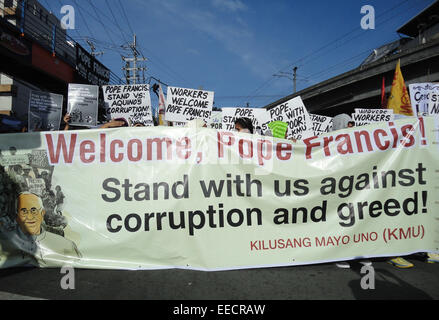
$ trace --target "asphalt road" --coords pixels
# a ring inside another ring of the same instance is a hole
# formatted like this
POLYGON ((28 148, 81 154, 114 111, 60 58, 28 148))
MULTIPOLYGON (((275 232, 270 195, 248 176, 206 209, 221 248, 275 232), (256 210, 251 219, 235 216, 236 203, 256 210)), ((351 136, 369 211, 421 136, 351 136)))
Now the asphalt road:
POLYGON ((417 256, 411 256, 410 261, 416 265, 412 269, 399 269, 390 265, 383 259, 373 259, 373 270, 361 273, 362 265, 353 262, 350 269, 341 269, 332 264, 323 264, 303 266, 239 270, 215 272, 206 272, 174 269, 147 271, 124 271, 79 269, 64 274, 58 269, 16 268, 0 270, 0 300, 29 299, 72 300, 165 300, 169 301, 210 300, 232 301, 237 300, 358 300, 366 299, 384 300, 395 299, 426 300, 439 299, 439 264, 429 264, 423 261, 417 256), (68 284, 75 289, 63 289, 61 286, 62 278, 68 276, 75 281, 68 284), (367 284, 375 289, 362 289, 361 278, 368 275, 367 284))

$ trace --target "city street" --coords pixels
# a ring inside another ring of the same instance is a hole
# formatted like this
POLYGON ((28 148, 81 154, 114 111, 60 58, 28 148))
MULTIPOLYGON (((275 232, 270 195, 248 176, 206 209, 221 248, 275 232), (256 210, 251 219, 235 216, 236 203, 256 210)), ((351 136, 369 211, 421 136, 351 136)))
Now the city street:
POLYGON ((361 278, 367 274, 361 274, 361 265, 353 261, 350 269, 341 269, 332 264, 324 264, 304 266, 240 270, 217 272, 205 272, 186 270, 124 271, 102 270, 74 270, 75 289, 61 289, 61 279, 68 274, 61 274, 59 269, 16 268, 0 270, 0 299, 40 299, 73 300, 107 299, 112 300, 219 300, 232 302, 238 300, 360 300, 364 299, 383 300, 406 300, 427 300, 439 298, 439 265, 426 263, 416 256, 410 256, 410 260, 416 267, 409 269, 398 269, 389 264, 383 259, 373 259, 373 265, 375 276, 375 289, 363 290, 361 286, 361 278))
POLYGON ((187 319, 232 317, 281 319, 306 316, 352 316, 398 316, 414 306, 401 301, 434 301, 439 297, 439 0, 333 1, 163 0, 0 0, 0 304, 21 304, 15 311, 84 317, 91 310, 106 320, 101 311, 156 320, 182 317, 187 319), (58 314, 53 308, 22 308, 23 302, 75 303, 58 314), (377 301, 383 308, 349 308, 347 302, 377 301), (120 307, 117 303, 140 302, 142 307, 120 307), (92 301, 93 309, 77 307, 83 301, 92 301), (331 307, 311 307, 316 300, 331 307), (99 300, 111 306, 94 306, 99 300))

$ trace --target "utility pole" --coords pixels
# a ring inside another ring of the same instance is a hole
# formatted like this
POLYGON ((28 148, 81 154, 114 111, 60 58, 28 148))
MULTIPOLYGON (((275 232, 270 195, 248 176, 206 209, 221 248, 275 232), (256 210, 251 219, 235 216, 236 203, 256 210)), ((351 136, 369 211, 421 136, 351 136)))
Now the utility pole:
POLYGON ((87 39, 86 41, 89 46, 90 46, 91 54, 94 57, 101 55, 105 54, 104 53, 103 51, 99 52, 95 52, 96 48, 93 43, 92 41, 91 43, 91 41, 87 39))
POLYGON ((293 82, 293 93, 296 93, 297 74, 297 70, 299 68, 295 66, 292 73, 288 72, 279 72, 278 74, 274 74, 273 76, 278 77, 285 77, 289 79, 293 82))
POLYGON ((138 62, 143 62, 148 60, 145 57, 139 58, 139 55, 141 55, 137 49, 137 43, 136 36, 134 33, 134 41, 127 47, 122 47, 124 48, 132 50, 132 57, 126 57, 122 56, 122 60, 125 62, 125 66, 121 69, 125 71, 126 83, 129 84, 137 84, 139 77, 139 71, 143 71, 143 82, 145 82, 144 71, 146 71, 146 67, 138 67, 138 62))
POLYGON ((296 93, 296 89, 297 73, 297 69, 299 68, 295 67, 293 69, 293 77, 294 89, 294 93, 296 93))

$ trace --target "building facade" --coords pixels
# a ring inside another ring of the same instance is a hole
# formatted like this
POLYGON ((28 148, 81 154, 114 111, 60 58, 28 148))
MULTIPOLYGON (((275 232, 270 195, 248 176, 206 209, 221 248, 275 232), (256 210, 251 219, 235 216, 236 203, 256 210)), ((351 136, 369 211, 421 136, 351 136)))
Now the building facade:
POLYGON ((0 114, 13 115, 22 121, 27 121, 30 90, 40 90, 64 95, 64 109, 66 109, 68 83, 77 83, 101 85, 110 83, 110 70, 78 44, 69 38, 59 19, 36 0, 0 0, 0 114))

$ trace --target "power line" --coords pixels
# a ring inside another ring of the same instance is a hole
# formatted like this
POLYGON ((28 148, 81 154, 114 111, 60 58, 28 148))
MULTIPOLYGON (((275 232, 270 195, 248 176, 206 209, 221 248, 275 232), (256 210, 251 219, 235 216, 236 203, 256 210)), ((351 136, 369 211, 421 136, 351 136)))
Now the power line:
MULTIPOLYGON (((295 62, 286 67, 285 69, 287 69, 294 65, 299 64, 299 62, 303 61, 307 59, 308 59, 324 49, 331 46, 335 44, 339 41, 354 33, 359 32, 360 32, 360 36, 365 34, 361 28, 355 27, 355 28, 334 40, 328 43, 316 50, 299 59, 295 62)), ((377 20, 386 14, 394 9, 403 5, 409 1, 411 0, 403 0, 403 1, 391 8, 382 13, 376 17, 377 20)), ((306 64, 302 62, 301 66, 305 65, 306 64)), ((356 40, 357 37, 352 38, 356 40)), ((349 40, 348 41, 348 42, 352 40, 353 39, 349 40)), ((347 42, 343 43, 346 44, 347 42)), ((398 15, 393 16, 394 17, 398 15)))
MULTIPOLYGON (((304 61, 309 58, 327 48, 331 46, 338 41, 358 31, 362 31, 363 30, 357 27, 348 32, 341 36, 308 54, 300 58, 294 62, 283 68, 277 72, 282 72, 291 67, 296 66, 299 62, 304 61)), ((254 96, 271 83, 278 79, 270 77, 260 86, 255 90, 248 96, 247 95, 247 100, 251 100, 253 96, 254 96)), ((385 15, 389 12, 398 7, 400 7, 410 0, 405 0, 391 8, 387 10, 378 16, 377 15, 377 19, 385 15)), ((344 43, 345 44, 349 42, 354 39, 351 39, 344 43)), ((306 63, 302 62, 301 66, 304 66, 306 63)), ((360 35, 365 34, 364 31, 360 35)), ((335 48, 339 48, 339 46, 335 48)), ((391 17, 394 18, 395 16, 391 17)), ((355 37, 356 38, 359 36, 355 37)))
MULTIPOLYGON (((365 34, 364 33, 364 32, 360 34, 348 39, 347 40, 336 47, 325 52, 325 54, 329 52, 339 48, 356 39, 365 34)), ((394 19, 400 15, 399 11, 398 13, 397 13, 386 20, 385 20, 382 22, 380 22, 381 25, 385 24, 394 19)), ((416 4, 407 9, 403 9, 403 11, 406 11, 411 9, 417 6, 416 4)), ((303 66, 307 64, 308 63, 305 63, 301 65, 303 66)), ((318 57, 320 57, 324 56, 323 54, 318 57)), ((403 1, 406 2, 408 1, 403 1)), ((396 7, 392 8, 393 9, 396 7)), ((389 11, 388 9, 387 12, 389 11)), ((382 16, 381 14, 380 16, 382 16)))
MULTIPOLYGON (((187 79, 186 79, 171 68, 154 55, 154 60, 148 57, 148 61, 154 65, 155 65, 160 69, 173 78, 182 80, 188 83, 187 79)), ((99 14, 97 14, 97 8, 89 1, 94 11, 97 15, 99 17, 97 18, 92 14, 86 11, 88 15, 98 22, 104 29, 108 36, 108 31, 109 27, 104 26, 99 14)), ((125 11, 122 5, 119 1, 124 16, 127 21, 127 24, 133 35, 134 34, 133 30, 125 11)), ((111 18, 101 12, 101 15, 113 24, 114 24, 117 19, 111 18)), ((146 50, 144 46, 138 45, 136 47, 140 49, 139 53, 144 59, 144 56, 141 50, 145 50, 151 52, 150 50, 146 50)), ((125 43, 127 43, 126 39, 123 35, 124 29, 119 25, 118 29, 122 36, 125 43)), ((109 36, 110 41, 111 41, 115 48, 118 47, 114 42, 111 36, 109 36)), ((78 7, 83 8, 82 6, 78 5, 78 7)), ((152 53, 149 54, 152 55, 152 53)))
MULTIPOLYGON (((87 22, 82 13, 82 10, 79 10, 79 13, 83 21, 83 22, 87 29, 90 35, 93 36, 93 34, 87 22)), ((78 7, 78 5, 76 1, 77 0, 73 0, 76 7, 78 7)), ((62 5, 60 1, 60 0, 57 1, 59 2, 61 6, 62 5)))
POLYGON ((125 35, 122 29, 117 21, 118 20, 115 16, 112 9, 111 8, 111 7, 108 2, 108 0, 105 0, 107 6, 113 18, 115 23, 121 34, 126 43, 130 42, 125 37, 125 35))
MULTIPOLYGON (((324 74, 328 74, 328 71, 335 69, 338 69, 338 67, 345 67, 345 63, 346 63, 352 60, 360 57, 366 54, 368 54, 376 47, 373 47, 356 55, 345 60, 335 65, 331 66, 328 68, 311 75, 310 77, 313 78, 318 75, 320 76, 324 74)), ((382 25, 390 21, 399 16, 399 12, 393 16, 382 22, 381 21, 381 25, 382 25)), ((346 42, 342 43, 339 47, 343 46, 354 39, 358 38, 360 36, 355 36, 355 37, 348 39, 346 42)), ((406 11, 411 9, 417 6, 416 4, 407 9, 403 9, 403 11, 406 11)))
POLYGON ((115 45, 116 45, 113 40, 110 34, 107 29, 107 28, 102 21, 99 14, 98 15, 97 9, 90 0, 88 0, 88 2, 93 9, 98 19, 98 21, 101 25, 104 30, 112 43, 115 45))
POLYGON ((125 11, 123 6, 122 5, 120 0, 119 0, 119 4, 121 8, 123 14, 127 22, 127 24, 131 32, 131 35, 134 35, 134 32, 132 27, 131 26, 129 19, 128 19, 125 11))

